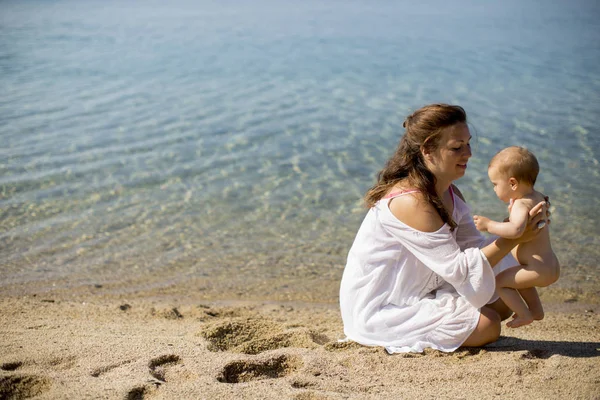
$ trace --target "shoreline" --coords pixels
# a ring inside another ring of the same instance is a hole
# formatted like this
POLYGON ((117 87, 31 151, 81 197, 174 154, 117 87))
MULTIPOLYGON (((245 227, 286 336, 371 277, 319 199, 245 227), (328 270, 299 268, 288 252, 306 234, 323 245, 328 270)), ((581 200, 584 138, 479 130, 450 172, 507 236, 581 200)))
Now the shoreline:
MULTIPOLYGON (((171 298, 179 302, 217 301, 284 302, 338 304, 339 285, 341 278, 341 270, 338 276, 316 277, 287 277, 262 279, 256 278, 219 276, 214 278, 200 277, 189 277, 184 280, 173 280, 171 276, 157 274, 123 278, 117 281, 108 281, 102 277, 89 278, 85 280, 61 279, 30 281, 21 283, 0 283, 0 297, 42 296, 40 295, 54 296, 60 299, 71 299, 87 297, 110 299, 135 298, 171 298)), ((538 289, 542 302, 559 303, 579 303, 600 304, 600 283, 593 281, 580 283, 572 280, 562 280, 548 287, 538 289)))
POLYGON ((383 348, 337 342, 344 337, 337 303, 244 299, 208 299, 188 293, 188 284, 168 291, 148 291, 124 295, 93 287, 38 292, 25 295, 0 293, 0 344, 3 350, 0 360, 0 398, 73 398, 142 399, 146 398, 267 399, 287 398, 300 400, 410 398, 526 398, 530 399, 597 398, 600 394, 600 371, 597 367, 600 354, 600 303, 594 293, 572 297, 573 293, 548 290, 540 293, 547 310, 545 319, 518 329, 503 328, 500 340, 482 348, 467 348, 448 353, 427 350, 422 354, 388 355, 383 348))

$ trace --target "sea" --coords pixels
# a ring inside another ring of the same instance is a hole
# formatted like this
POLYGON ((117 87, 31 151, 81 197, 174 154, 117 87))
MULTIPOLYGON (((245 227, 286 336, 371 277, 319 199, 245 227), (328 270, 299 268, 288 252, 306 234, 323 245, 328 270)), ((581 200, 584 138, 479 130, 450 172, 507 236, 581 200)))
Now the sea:
POLYGON ((578 290, 600 289, 600 3, 594 0, 420 1, 169 0, 1 0, 0 11, 0 293, 18 285, 77 287, 130 281, 133 289, 145 286, 151 276, 154 287, 172 287, 200 277, 239 287, 246 282, 314 282, 339 280, 354 236, 367 210, 361 199, 399 142, 405 116, 423 105, 442 102, 461 105, 467 112, 473 140, 473 154, 465 177, 456 182, 475 213, 502 220, 507 214, 506 205, 496 198, 487 176, 488 159, 505 146, 524 145, 536 154, 541 168, 536 188, 551 197, 551 238, 563 270, 558 285, 578 290))

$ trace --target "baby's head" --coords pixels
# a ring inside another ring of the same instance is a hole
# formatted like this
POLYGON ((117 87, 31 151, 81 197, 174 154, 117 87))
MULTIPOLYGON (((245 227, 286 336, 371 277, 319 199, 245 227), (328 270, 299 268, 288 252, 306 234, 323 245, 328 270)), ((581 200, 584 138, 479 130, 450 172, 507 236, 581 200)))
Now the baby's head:
POLYGON ((522 197, 523 194, 531 190, 535 183, 539 170, 539 165, 535 156, 525 148, 516 146, 512 146, 504 149, 497 153, 491 160, 488 167, 488 174, 491 181, 494 185, 494 189, 498 197, 505 202, 522 197))

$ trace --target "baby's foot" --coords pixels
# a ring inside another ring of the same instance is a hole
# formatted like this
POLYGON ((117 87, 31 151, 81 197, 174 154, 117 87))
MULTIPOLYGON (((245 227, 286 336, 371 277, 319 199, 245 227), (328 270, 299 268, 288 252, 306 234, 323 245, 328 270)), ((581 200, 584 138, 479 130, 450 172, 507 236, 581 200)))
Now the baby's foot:
POLYGON ((532 319, 536 321, 543 320, 544 316, 544 311, 542 310, 540 311, 532 311, 532 319))
POLYGON ((517 316, 510 321, 506 323, 506 326, 510 328, 516 328, 530 324, 533 322, 533 318, 528 318, 517 316))

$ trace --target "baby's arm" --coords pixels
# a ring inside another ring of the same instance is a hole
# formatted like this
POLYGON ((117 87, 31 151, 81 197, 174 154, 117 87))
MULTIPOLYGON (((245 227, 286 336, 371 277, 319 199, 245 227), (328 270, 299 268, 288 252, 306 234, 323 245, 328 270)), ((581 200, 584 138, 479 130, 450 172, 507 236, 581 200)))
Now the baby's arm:
POLYGON ((512 208, 510 212, 510 216, 508 222, 498 222, 482 216, 475 215, 473 218, 477 229, 481 231, 486 231, 494 235, 506 238, 518 238, 523 234, 528 220, 529 213, 529 209, 525 203, 517 200, 512 204, 512 208))

